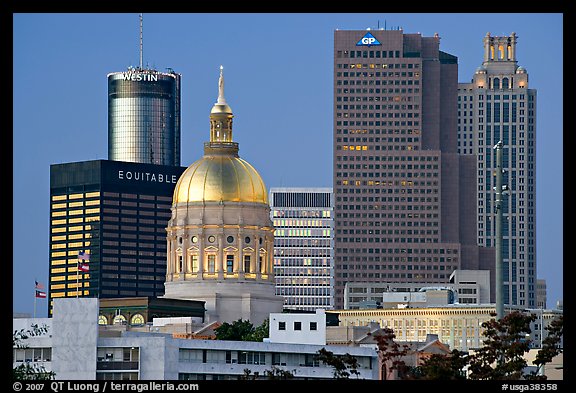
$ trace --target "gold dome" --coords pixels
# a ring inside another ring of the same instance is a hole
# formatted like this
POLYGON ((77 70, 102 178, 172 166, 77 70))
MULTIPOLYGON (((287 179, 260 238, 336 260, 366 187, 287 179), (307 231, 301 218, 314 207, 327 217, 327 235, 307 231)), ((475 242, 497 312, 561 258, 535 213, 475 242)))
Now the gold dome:
POLYGON ((218 99, 211 110, 210 119, 210 142, 205 143, 204 157, 188 167, 177 182, 173 196, 173 204, 197 202, 243 202, 269 204, 265 185, 259 173, 248 162, 238 157, 238 144, 232 140, 232 123, 233 113, 224 96, 224 87, 223 68, 221 65, 220 70, 218 99))
POLYGON ((188 167, 181 176, 175 187, 173 203, 205 202, 209 201, 220 202, 247 202, 268 204, 267 194, 265 185, 259 173, 247 162, 241 158, 230 155, 206 155, 188 167))

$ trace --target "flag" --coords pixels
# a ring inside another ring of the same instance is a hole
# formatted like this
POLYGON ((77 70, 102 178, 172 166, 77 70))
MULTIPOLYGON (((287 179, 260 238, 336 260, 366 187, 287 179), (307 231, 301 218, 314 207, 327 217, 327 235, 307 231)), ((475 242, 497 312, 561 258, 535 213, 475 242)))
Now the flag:
POLYGON ((85 253, 81 251, 79 251, 78 254, 78 259, 80 260, 84 260, 89 261, 90 259, 90 255, 89 253, 85 253))
POLYGON ((44 292, 39 290, 34 291, 36 292, 35 297, 38 298, 45 298, 47 297, 46 292, 44 292))
POLYGON ((84 272, 88 272, 89 270, 89 265, 85 263, 79 261, 78 264, 78 271, 84 272))
POLYGON ((44 286, 40 283, 37 281, 35 281, 35 289, 44 289, 44 286))

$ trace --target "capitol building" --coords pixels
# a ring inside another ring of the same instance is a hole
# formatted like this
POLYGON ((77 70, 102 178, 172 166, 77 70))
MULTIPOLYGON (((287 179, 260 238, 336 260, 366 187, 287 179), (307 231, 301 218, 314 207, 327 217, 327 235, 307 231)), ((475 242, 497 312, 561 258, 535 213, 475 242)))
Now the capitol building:
POLYGON ((221 66, 218 98, 210 113, 210 141, 204 144, 204 156, 189 166, 180 177, 175 186, 172 204, 172 214, 167 226, 167 267, 164 298, 205 301, 207 321, 231 322, 241 318, 258 325, 272 313, 282 311, 283 297, 275 295, 275 285, 273 271, 274 228, 270 218, 270 208, 265 184, 256 169, 238 155, 239 147, 232 136, 233 113, 224 96, 224 78, 221 66))

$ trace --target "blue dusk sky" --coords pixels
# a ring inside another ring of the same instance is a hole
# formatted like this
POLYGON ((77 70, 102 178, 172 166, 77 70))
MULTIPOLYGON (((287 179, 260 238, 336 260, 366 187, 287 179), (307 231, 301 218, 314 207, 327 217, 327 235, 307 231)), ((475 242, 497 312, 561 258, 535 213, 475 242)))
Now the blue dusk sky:
MULTIPOLYGON (((401 27, 405 33, 420 33, 424 36, 441 35, 440 49, 458 57, 459 82, 469 82, 483 59, 483 38, 488 31, 495 37, 517 33, 517 61, 529 72, 529 87, 537 89, 536 146, 537 276, 547 281, 549 307, 554 307, 563 294, 563 15, 559 13, 486 14, 472 13, 369 13, 255 13, 144 13, 144 64, 162 71, 169 67, 182 74, 181 166, 188 166, 203 156, 203 143, 209 139, 209 112, 217 98, 219 66, 223 64, 226 83, 226 98, 235 113, 234 138, 240 145, 240 155, 258 169, 268 187, 332 187, 333 87, 333 30, 356 30, 401 27)), ((139 13, 14 13, 13 21, 13 312, 33 314, 35 279, 48 288, 49 256, 49 176, 51 164, 108 158, 107 109, 107 75, 139 64, 139 13)), ((47 299, 38 299, 36 316, 43 317, 47 314, 47 299)))

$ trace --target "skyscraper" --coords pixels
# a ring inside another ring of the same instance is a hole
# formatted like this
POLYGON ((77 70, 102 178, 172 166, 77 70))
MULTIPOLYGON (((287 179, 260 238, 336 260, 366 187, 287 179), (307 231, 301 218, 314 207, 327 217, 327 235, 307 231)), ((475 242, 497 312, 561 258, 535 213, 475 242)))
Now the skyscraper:
POLYGON ((119 161, 163 165, 180 166, 180 116, 180 75, 171 70, 165 73, 150 69, 139 68, 129 68, 124 72, 116 72, 108 74, 108 159, 115 161, 119 161))
POLYGON ((180 175, 187 168, 100 160, 50 165, 50 223, 49 316, 51 316, 52 300, 58 297, 98 297, 103 298, 145 296, 157 297, 163 295, 166 270, 166 226, 170 217, 170 209, 174 187, 180 175), (84 263, 87 270, 79 270, 79 260, 84 263), (81 251, 87 260, 78 258, 81 251))
POLYGON ((334 306, 333 228, 333 199, 332 188, 277 187, 270 189, 271 217, 276 228, 274 242, 274 269, 276 285, 276 295, 284 296, 284 309, 308 310, 312 311, 319 308, 330 309, 334 306))
POLYGON ((475 232, 476 223, 475 160, 473 156, 462 156, 457 153, 457 57, 441 51, 439 36, 423 37, 419 34, 404 34, 401 30, 337 31, 334 36, 334 158, 335 232, 335 295, 337 308, 343 307, 343 290, 346 282, 376 282, 385 280, 395 282, 447 282, 454 269, 490 269, 493 289, 494 269, 494 249, 477 248, 475 232))
POLYGON ((499 140, 503 143, 502 156, 505 182, 510 192, 503 198, 502 249, 504 292, 504 303, 532 308, 536 305, 536 89, 529 89, 527 70, 517 64, 516 51, 517 36, 514 32, 509 36, 496 37, 487 33, 483 40, 484 54, 482 65, 477 69, 470 83, 460 83, 458 95, 458 151, 463 154, 477 157, 476 179, 477 185, 477 243, 490 248, 495 245, 495 179, 496 157, 493 147, 499 140))

